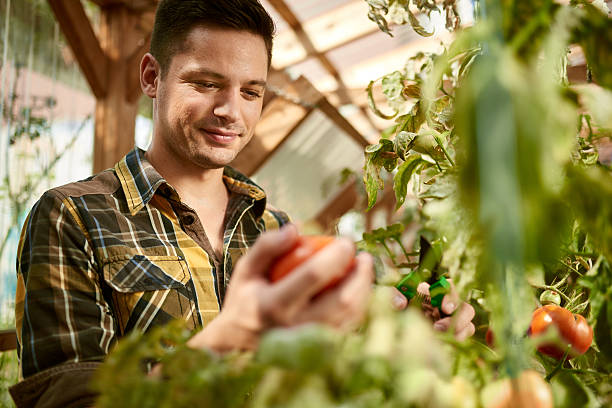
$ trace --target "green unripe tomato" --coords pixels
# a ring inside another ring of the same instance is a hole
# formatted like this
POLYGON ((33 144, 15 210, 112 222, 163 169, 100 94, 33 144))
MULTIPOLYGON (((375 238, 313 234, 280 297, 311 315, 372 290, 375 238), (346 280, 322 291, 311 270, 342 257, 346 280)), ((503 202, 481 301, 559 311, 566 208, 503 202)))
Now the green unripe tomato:
POLYGON ((561 302, 561 297, 559 293, 555 291, 551 290, 545 290, 540 296, 540 303, 543 305, 553 304, 559 306, 561 302))

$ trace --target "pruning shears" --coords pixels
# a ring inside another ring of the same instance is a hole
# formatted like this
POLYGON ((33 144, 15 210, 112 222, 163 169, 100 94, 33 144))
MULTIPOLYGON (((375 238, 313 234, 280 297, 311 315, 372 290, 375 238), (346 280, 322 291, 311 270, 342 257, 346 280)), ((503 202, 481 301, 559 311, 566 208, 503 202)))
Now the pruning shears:
POLYGON ((426 238, 420 236, 419 265, 415 270, 405 275, 395 286, 409 301, 416 296, 423 296, 417 293, 417 288, 420 283, 424 281, 430 283, 429 291, 430 293, 429 299, 425 298, 432 306, 438 308, 442 313, 442 301, 445 295, 450 292, 450 284, 444 276, 438 277, 438 270, 441 259, 441 250, 439 242, 432 245, 426 238))

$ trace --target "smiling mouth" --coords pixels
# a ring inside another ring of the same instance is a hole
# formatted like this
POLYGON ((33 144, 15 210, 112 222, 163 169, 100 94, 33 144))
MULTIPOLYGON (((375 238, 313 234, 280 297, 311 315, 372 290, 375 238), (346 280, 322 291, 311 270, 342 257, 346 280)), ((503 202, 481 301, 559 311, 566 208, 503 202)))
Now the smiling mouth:
POLYGON ((235 132, 227 131, 220 129, 202 129, 208 139, 217 144, 226 145, 231 143, 241 135, 235 132))

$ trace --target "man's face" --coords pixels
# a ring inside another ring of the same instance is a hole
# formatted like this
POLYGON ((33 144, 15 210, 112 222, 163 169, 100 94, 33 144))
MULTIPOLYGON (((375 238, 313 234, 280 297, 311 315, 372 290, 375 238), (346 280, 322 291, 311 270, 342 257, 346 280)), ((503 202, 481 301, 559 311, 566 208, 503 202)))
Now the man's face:
POLYGON ((248 32, 220 28, 196 27, 189 32, 181 50, 174 54, 163 78, 158 75, 157 100, 157 116, 155 126, 155 138, 160 138, 175 160, 185 160, 203 168, 218 168, 230 163, 249 141, 253 135, 255 126, 260 116, 268 67, 266 46, 262 37, 248 32))

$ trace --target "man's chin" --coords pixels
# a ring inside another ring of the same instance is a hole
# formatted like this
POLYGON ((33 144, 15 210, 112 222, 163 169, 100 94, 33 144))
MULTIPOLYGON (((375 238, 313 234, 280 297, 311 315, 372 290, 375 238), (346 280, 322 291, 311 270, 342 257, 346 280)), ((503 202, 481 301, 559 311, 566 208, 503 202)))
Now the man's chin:
POLYGON ((226 156, 217 156, 213 157, 206 155, 198 155, 194 158, 193 162, 203 169, 217 169, 222 168, 230 164, 234 159, 236 155, 226 156))

